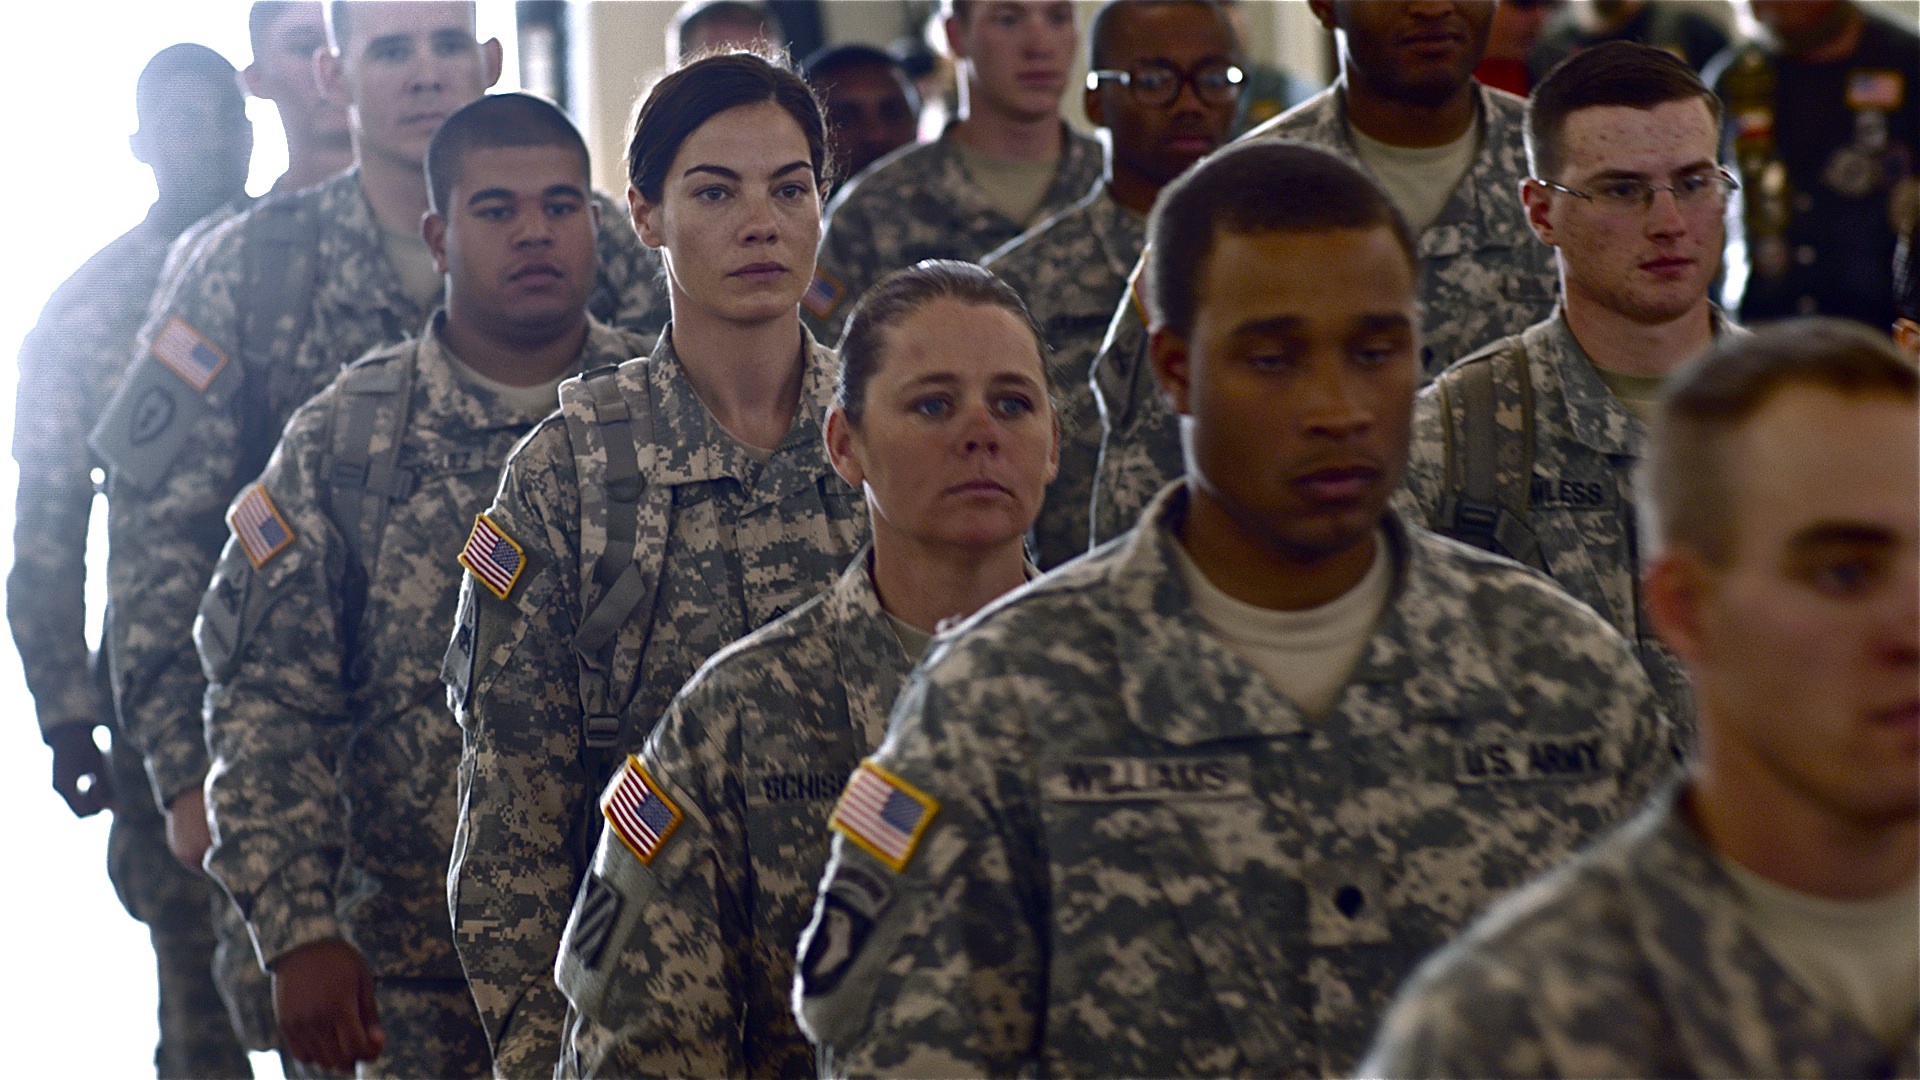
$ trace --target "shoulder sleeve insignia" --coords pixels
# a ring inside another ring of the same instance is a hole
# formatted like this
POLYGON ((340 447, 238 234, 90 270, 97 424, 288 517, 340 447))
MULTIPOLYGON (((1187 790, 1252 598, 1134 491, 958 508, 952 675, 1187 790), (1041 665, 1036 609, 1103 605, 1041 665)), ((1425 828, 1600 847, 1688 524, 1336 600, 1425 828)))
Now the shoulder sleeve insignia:
POLYGON ((295 535, 272 501, 263 484, 256 482, 246 489, 230 508, 226 519, 232 533, 240 544, 256 571, 295 540, 295 535))
POLYGON ((899 873, 905 869, 940 803, 875 763, 864 761, 852 776, 829 822, 831 827, 899 873))
POLYGON ((457 559, 498 599, 507 599, 526 564, 523 548, 485 514, 477 515, 470 537, 457 559))
POLYGON ((817 318, 827 319, 838 307, 845 294, 845 288, 823 268, 817 268, 811 283, 803 297, 803 305, 817 318))
POLYGON ((644 865, 650 864, 682 821, 682 812, 660 789, 636 758, 630 755, 625 764, 602 798, 601 809, 612 830, 644 865))
POLYGON ((204 393, 228 362, 226 355, 177 315, 170 320, 155 338, 150 349, 153 356, 196 390, 204 393))

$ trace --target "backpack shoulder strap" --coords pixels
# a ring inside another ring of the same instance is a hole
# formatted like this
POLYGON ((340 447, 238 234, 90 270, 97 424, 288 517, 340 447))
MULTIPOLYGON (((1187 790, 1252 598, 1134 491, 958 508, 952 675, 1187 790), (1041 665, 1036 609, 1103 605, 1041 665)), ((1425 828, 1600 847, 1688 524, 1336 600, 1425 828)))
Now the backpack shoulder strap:
POLYGON ((397 466, 409 419, 418 361, 418 343, 407 347, 397 362, 375 366, 362 364, 349 369, 338 382, 329 419, 330 467, 322 490, 326 511, 347 545, 343 625, 351 656, 360 631, 369 585, 377 564, 391 505, 411 497, 417 486, 417 475, 397 466))
POLYGON ((1544 570, 1538 542, 1527 521, 1535 450, 1533 395, 1524 346, 1516 340, 1460 362, 1437 379, 1445 454, 1445 487, 1437 525, 1444 535, 1544 570), (1497 423, 1497 389, 1500 384, 1517 388, 1520 424, 1516 439, 1497 423), (1503 449, 1511 462, 1502 469, 1503 449))
POLYGON ((246 218, 245 273, 240 295, 240 355, 266 362, 264 370, 247 371, 242 413, 241 476, 250 477, 261 471, 279 435, 280 423, 299 401, 288 401, 294 395, 292 358, 260 354, 285 319, 295 320, 288 341, 302 341, 310 322, 316 284, 320 221, 313 199, 296 195, 262 200, 246 218))
POLYGON ((595 790, 610 776, 622 735, 622 715, 637 686, 637 670, 620 679, 616 661, 620 630, 639 612, 648 616, 640 650, 649 632, 671 513, 671 489, 648 487, 641 469, 641 453, 651 456, 654 431, 651 400, 641 400, 633 409, 619 387, 618 368, 607 366, 562 385, 561 392, 574 455, 581 507, 580 575, 583 613, 572 644, 579 664, 579 683, 583 714, 580 749, 595 790))

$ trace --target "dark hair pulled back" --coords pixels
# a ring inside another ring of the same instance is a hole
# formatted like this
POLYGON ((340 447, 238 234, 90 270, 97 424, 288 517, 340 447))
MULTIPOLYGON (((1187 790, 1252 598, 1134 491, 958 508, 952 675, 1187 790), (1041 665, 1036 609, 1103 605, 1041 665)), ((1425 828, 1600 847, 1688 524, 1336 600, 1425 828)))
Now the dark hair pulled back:
POLYGON ((627 156, 629 180, 649 203, 660 203, 670 166, 685 140, 711 118, 732 108, 774 102, 793 118, 806 139, 817 184, 824 189, 831 179, 823 108, 809 85, 782 60, 747 49, 705 55, 670 72, 652 87, 637 112, 627 156))

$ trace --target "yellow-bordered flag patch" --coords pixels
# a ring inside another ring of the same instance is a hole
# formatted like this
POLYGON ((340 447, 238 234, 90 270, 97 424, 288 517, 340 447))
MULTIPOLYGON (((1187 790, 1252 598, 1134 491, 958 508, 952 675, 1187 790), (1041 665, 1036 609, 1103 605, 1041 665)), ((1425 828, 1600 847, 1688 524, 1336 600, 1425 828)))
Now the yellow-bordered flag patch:
POLYGON ((458 559, 489 591, 502 600, 506 600, 526 565, 524 549, 485 514, 477 514, 471 534, 458 559))
POLYGON ((170 320, 155 338, 150 349, 154 357, 174 372, 198 392, 204 392, 228 362, 227 356, 184 320, 176 316, 170 320))
POLYGON ((619 774, 602 797, 601 809, 612 830, 644 865, 649 865, 679 825, 683 815, 653 780, 636 758, 630 755, 619 774))
POLYGON ((904 870, 939 807, 939 802, 870 760, 861 764, 849 781, 828 824, 897 872, 904 870))
POLYGON ((226 519, 230 530, 257 571, 294 541, 295 535, 272 501, 263 484, 256 482, 248 487, 230 508, 226 519))
POLYGON ((803 298, 803 305, 817 318, 828 318, 837 308, 845 295, 845 288, 823 269, 816 268, 816 272, 803 298))

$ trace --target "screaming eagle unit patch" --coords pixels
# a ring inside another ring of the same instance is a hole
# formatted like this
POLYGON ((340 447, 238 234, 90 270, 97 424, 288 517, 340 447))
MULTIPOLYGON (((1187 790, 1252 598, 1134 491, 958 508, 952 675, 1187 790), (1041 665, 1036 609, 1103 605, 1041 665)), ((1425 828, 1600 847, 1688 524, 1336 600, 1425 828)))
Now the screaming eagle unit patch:
POLYGON ((938 801, 871 761, 863 762, 849 780, 829 822, 830 827, 898 873, 904 871, 939 807, 938 801))
POLYGON ((229 509, 226 519, 227 524, 255 570, 259 570, 273 557, 293 543, 295 535, 272 501, 263 484, 256 482, 247 488, 229 509))
POLYGON ((525 550, 485 514, 477 515, 467 543, 457 558, 460 564, 470 571, 480 583, 499 599, 506 601, 526 566, 525 550))

